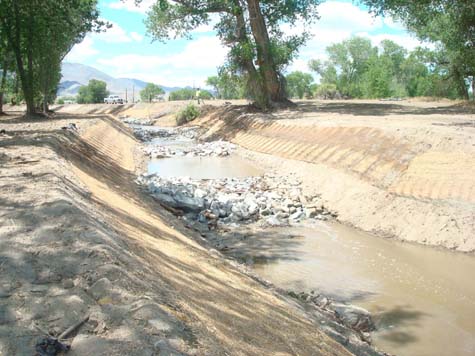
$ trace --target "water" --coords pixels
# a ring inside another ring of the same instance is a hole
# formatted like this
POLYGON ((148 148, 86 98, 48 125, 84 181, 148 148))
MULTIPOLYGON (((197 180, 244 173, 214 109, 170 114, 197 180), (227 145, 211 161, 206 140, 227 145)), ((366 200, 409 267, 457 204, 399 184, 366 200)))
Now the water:
POLYGON ((292 227, 284 229, 265 230, 230 248, 231 253, 252 264, 254 269, 259 275, 280 287, 300 292, 314 290, 333 297, 368 309, 374 316, 378 329, 372 336, 375 345, 383 350, 397 355, 420 356, 453 355, 475 355, 475 258, 472 256, 374 237, 335 223, 321 223, 310 227, 292 227))
POLYGON ((168 178, 178 176, 186 176, 197 179, 216 179, 230 177, 247 177, 260 175, 264 172, 247 161, 236 156, 220 157, 194 157, 180 156, 171 158, 163 158, 150 161, 148 168, 148 173, 156 173, 163 177, 168 178))
MULTIPOLYGON (((372 313, 378 329, 372 336, 375 345, 386 352, 398 355, 416 356, 475 355, 475 256, 374 237, 336 223, 316 223, 308 226, 266 229, 241 239, 225 239, 220 242, 228 247, 227 252, 252 265, 255 271, 262 277, 285 289, 309 292, 313 290, 343 301, 364 307, 372 313)), ((259 169, 241 158, 232 156, 223 158, 215 157, 178 157, 154 160, 149 163, 149 172, 168 177, 181 175, 205 179, 253 176, 264 173, 259 169)), ((186 145, 190 143, 172 142, 168 144, 186 145)))

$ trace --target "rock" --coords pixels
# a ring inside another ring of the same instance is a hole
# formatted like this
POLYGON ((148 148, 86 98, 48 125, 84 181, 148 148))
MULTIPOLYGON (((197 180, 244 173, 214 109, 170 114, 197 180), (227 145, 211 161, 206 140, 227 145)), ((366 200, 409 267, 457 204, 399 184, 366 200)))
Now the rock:
POLYGON ((176 203, 176 207, 183 209, 185 211, 198 212, 204 209, 204 200, 201 198, 197 198, 189 197, 181 193, 177 193, 174 197, 174 199, 176 203))
POLYGON ((110 295, 113 289, 113 286, 110 280, 106 278, 102 278, 97 281, 90 287, 89 292, 93 297, 96 301, 100 299, 110 295))
POLYGON ((284 226, 288 225, 287 222, 281 221, 277 216, 273 215, 274 216, 270 216, 265 219, 265 223, 270 226, 284 226))
POLYGON ((296 221, 300 220, 301 219, 305 216, 304 212, 301 210, 299 210, 297 211, 291 215, 290 215, 289 219, 296 221))
POLYGON ((332 304, 332 308, 335 312, 336 316, 346 325, 350 327, 355 330, 363 332, 369 332, 375 330, 375 326, 370 314, 368 311, 362 308, 350 305, 340 304, 332 304))
POLYGON ((194 197, 200 199, 206 197, 208 193, 206 191, 199 188, 197 188, 194 192, 194 197))
POLYGON ((305 208, 304 211, 304 215, 305 213, 306 218, 314 218, 317 214, 317 210, 314 208, 305 208))
POLYGON ((74 287, 74 283, 72 279, 64 279, 62 282, 63 288, 68 289, 70 289, 74 287))

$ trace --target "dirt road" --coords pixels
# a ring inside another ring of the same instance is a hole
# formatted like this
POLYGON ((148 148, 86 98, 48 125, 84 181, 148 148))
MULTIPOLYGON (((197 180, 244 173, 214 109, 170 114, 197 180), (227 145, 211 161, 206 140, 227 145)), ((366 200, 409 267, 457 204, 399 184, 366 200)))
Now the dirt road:
POLYGON ((7 131, 0 138, 0 355, 32 355, 35 342, 43 334, 34 326, 56 335, 88 314, 90 319, 73 337, 71 355, 172 355, 185 354, 208 355, 347 355, 348 351, 322 333, 297 304, 274 293, 233 267, 216 252, 208 251, 186 235, 175 219, 139 190, 134 182, 136 163, 134 159, 135 140, 123 126, 114 120, 92 116, 59 115, 54 120, 28 121, 12 116, 0 117, 0 128, 7 131), (77 129, 61 129, 70 123, 76 123, 77 129))
POLYGON ((277 111, 270 114, 250 113, 246 107, 225 107, 211 110, 209 114, 199 120, 198 124, 208 127, 208 137, 227 139, 249 150, 248 156, 262 165, 278 169, 281 173, 296 172, 301 176, 308 190, 322 195, 326 206, 338 214, 340 221, 379 235, 466 251, 475 251, 475 109, 451 103, 354 101, 302 101, 294 109, 277 111))

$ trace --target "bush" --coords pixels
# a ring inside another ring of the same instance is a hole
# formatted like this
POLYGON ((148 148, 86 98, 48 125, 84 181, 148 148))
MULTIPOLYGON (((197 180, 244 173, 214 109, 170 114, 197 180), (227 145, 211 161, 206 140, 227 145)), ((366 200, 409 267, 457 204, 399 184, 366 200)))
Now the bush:
POLYGON ((57 104, 61 105, 65 104, 65 102, 63 98, 59 98, 58 100, 57 98, 57 104))
POLYGON ((180 126, 185 124, 188 122, 192 121, 197 118, 200 114, 200 110, 197 106, 192 103, 191 103, 177 113, 176 118, 176 124, 180 126))
POLYGON ((331 84, 325 83, 319 86, 316 91, 315 95, 318 97, 326 99, 334 99, 337 95, 337 88, 335 84, 331 84))

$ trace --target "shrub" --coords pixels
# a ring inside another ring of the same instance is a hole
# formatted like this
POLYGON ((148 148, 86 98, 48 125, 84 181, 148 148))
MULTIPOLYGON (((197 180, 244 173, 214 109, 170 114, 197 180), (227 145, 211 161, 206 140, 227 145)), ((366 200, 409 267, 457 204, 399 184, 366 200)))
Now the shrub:
POLYGON ((192 103, 191 103, 177 113, 176 118, 176 124, 180 126, 185 124, 188 122, 192 121, 197 118, 200 114, 200 110, 197 106, 192 103))
POLYGON ((59 98, 58 100, 57 98, 57 104, 61 105, 65 104, 65 102, 63 98, 59 98))

